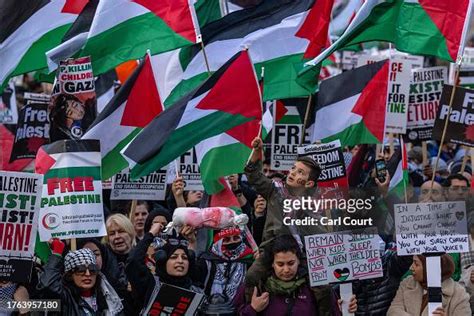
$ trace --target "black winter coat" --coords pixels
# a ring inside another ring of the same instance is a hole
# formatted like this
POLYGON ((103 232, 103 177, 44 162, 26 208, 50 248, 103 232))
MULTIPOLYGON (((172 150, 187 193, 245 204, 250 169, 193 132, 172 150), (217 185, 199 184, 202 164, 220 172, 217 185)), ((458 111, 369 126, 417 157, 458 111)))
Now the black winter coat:
MULTIPOLYGON (((94 312, 87 302, 83 300, 75 289, 62 283, 63 257, 54 254, 49 257, 48 263, 44 267, 44 272, 41 274, 37 288, 43 298, 54 299, 61 299, 61 312, 52 313, 48 313, 48 315, 60 315, 77 316, 96 315, 94 316, 106 315, 107 309, 107 304, 105 299, 100 290, 96 290, 96 294, 98 307, 98 311, 94 312), (84 311, 84 308, 88 310, 89 314, 84 311)), ((126 315, 123 311, 116 316, 126 315)), ((96 282, 100 282, 99 275, 96 282)))

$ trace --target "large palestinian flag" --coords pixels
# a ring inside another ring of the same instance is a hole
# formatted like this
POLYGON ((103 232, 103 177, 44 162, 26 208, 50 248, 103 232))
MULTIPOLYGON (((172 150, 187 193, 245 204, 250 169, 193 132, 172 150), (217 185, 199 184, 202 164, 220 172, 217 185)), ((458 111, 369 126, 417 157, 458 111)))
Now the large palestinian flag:
POLYGON ((95 120, 82 139, 99 139, 101 144, 102 166, 102 179, 108 179, 128 166, 128 164, 119 152, 156 116, 162 112, 162 106, 159 94, 155 83, 153 71, 148 54, 144 61, 136 68, 134 72, 95 120))
MULTIPOLYGON (((271 1, 264 1, 256 7, 237 11, 209 24, 202 28, 202 36, 211 73, 215 71, 220 67, 232 56, 244 47, 248 47, 251 58, 254 63, 257 74, 260 76, 262 67, 265 67, 264 88, 263 100, 272 100, 293 97, 303 97, 309 95, 309 90, 303 88, 295 82, 299 70, 303 65, 303 55, 309 44, 308 38, 302 38, 295 36, 308 13, 315 4, 315 0, 301 0, 297 1, 281 0, 273 0, 271 1)), ((205 60, 201 47, 194 46, 182 50, 175 56, 167 63, 167 73, 172 73, 173 77, 167 79, 172 82, 169 95, 163 96, 165 107, 171 105, 208 78, 205 60), (182 78, 177 83, 176 78, 182 78)))
POLYGON ((387 41, 395 44, 397 50, 417 55, 431 55, 452 62, 462 55, 466 35, 468 29, 472 4, 470 0, 367 0, 363 5, 343 35, 321 54, 309 63, 307 68, 311 68, 320 63, 335 51, 342 48, 359 43, 373 41, 387 41))
POLYGON ((374 144, 383 142, 385 120, 389 65, 389 61, 385 60, 348 71, 325 80, 321 83, 317 101, 316 116, 312 138, 313 142, 319 140, 324 143, 339 139, 342 146, 362 144, 374 144))
MULTIPOLYGON (((137 178, 148 174, 165 166, 191 148, 204 140, 226 133, 236 140, 245 144, 250 143, 247 138, 243 139, 243 135, 250 138, 243 129, 251 129, 256 125, 258 130, 262 114, 260 93, 255 73, 247 51, 241 51, 234 56, 200 86, 157 117, 140 133, 122 153, 130 164, 132 177, 137 178)), ((234 151, 226 151, 230 155, 234 155, 234 151)), ((222 146, 217 141, 215 146, 222 146)), ((232 159, 228 155, 225 159, 232 159)), ((211 150, 210 146, 207 151, 211 150)))
POLYGON ((46 0, 28 1, 4 0, 0 2, 1 21, 0 34, 0 91, 2 91, 9 78, 16 75, 47 67, 45 53, 59 44, 66 33, 82 9, 87 4, 87 0, 46 0))
POLYGON ((194 44, 199 41, 199 31, 193 6, 188 0, 101 0, 99 4, 84 48, 80 54, 84 56, 91 55, 94 72, 100 74, 128 60, 141 58, 150 49, 151 55, 194 44))

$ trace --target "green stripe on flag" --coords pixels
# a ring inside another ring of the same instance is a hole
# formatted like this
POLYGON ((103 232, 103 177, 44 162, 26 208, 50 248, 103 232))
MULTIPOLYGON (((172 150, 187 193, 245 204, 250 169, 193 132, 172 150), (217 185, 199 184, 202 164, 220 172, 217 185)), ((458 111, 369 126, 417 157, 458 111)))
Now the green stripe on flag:
POLYGON ((102 180, 106 180, 110 178, 117 173, 128 167, 128 163, 125 159, 119 152, 129 143, 133 140, 138 133, 143 129, 137 128, 131 133, 123 139, 110 151, 102 158, 102 180))
POLYGON ((186 95, 191 91, 195 89, 209 77, 208 73, 202 73, 198 75, 186 80, 182 80, 173 90, 164 102, 165 109, 169 108, 172 105, 186 95))
POLYGON ((338 133, 331 136, 325 138, 321 140, 324 143, 326 143, 337 140, 340 140, 342 146, 352 146, 360 144, 378 144, 379 142, 375 136, 367 129, 362 121, 358 123, 350 126, 346 128, 342 131, 338 133))
POLYGON ((207 135, 207 138, 224 133, 232 127, 245 123, 252 120, 252 118, 248 118, 241 115, 235 115, 225 112, 217 111, 184 126, 174 131, 169 137, 161 149, 159 154, 141 164, 137 163, 131 170, 131 177, 135 179, 153 172, 162 168, 194 146, 203 140, 203 135, 207 135), (195 131, 201 131, 198 133, 195 131))
POLYGON ((204 188, 209 195, 220 192, 225 187, 218 181, 221 177, 237 173, 243 173, 244 165, 248 158, 252 150, 240 142, 214 148, 208 151, 204 156, 200 164, 201 176, 204 188))
POLYGON ((85 176, 90 177, 92 176, 94 180, 101 180, 101 167, 67 167, 69 168, 64 168, 50 169, 44 176, 44 183, 46 183, 46 180, 52 178, 66 178, 83 177, 85 176))

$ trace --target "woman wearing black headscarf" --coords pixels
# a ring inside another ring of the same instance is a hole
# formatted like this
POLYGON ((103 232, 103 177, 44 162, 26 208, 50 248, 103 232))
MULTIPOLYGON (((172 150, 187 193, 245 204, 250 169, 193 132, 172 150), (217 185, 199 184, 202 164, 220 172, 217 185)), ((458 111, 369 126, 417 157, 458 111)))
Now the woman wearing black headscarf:
POLYGON ((140 303, 143 308, 142 313, 150 307, 153 302, 152 299, 161 287, 162 283, 165 283, 187 289, 196 292, 201 292, 203 290, 194 285, 189 273, 193 268, 195 257, 193 252, 187 248, 188 242, 183 239, 168 239, 165 245, 160 248, 155 254, 154 257, 156 264, 155 275, 148 269, 145 263, 148 248, 156 236, 158 236, 164 227, 159 223, 154 223, 148 232, 135 248, 129 256, 126 268, 127 277, 132 287, 132 291, 135 297, 144 298, 140 303))

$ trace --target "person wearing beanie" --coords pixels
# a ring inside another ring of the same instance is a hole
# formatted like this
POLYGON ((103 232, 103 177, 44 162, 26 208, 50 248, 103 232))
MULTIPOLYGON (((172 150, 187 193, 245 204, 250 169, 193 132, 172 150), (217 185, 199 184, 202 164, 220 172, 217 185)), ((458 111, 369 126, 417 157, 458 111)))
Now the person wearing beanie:
POLYGON ((139 301, 136 305, 142 307, 142 315, 153 303, 153 298, 160 288, 162 283, 166 283, 172 285, 190 290, 195 292, 202 293, 202 289, 192 283, 191 272, 194 267, 194 252, 188 249, 188 244, 187 240, 180 238, 169 238, 166 242, 155 254, 155 260, 156 264, 154 276, 145 263, 148 249, 154 238, 160 234, 165 227, 160 223, 156 221, 151 227, 149 231, 145 234, 143 238, 132 251, 129 256, 126 267, 126 273, 132 289, 132 293, 139 301))
MULTIPOLYGON (((428 316, 428 295, 427 280, 426 257, 423 255, 415 255, 410 269, 413 274, 401 282, 396 295, 387 313, 388 316, 408 316, 415 315, 428 316)), ((461 285, 453 280, 451 277, 455 270, 455 266, 452 258, 448 254, 444 254, 440 256, 441 264, 441 271, 442 307, 438 307, 432 315, 446 316, 471 315, 471 310, 469 302, 469 296, 461 285)))
POLYGON ((53 239, 49 241, 52 252, 47 263, 44 268, 44 273, 39 277, 38 289, 43 296, 52 299, 61 299, 61 315, 125 315, 120 297, 117 294, 106 278, 100 271, 97 265, 96 257, 90 249, 85 248, 70 252, 63 258, 62 254, 66 245, 58 239, 53 239), (60 274, 64 268, 64 275, 60 274))

